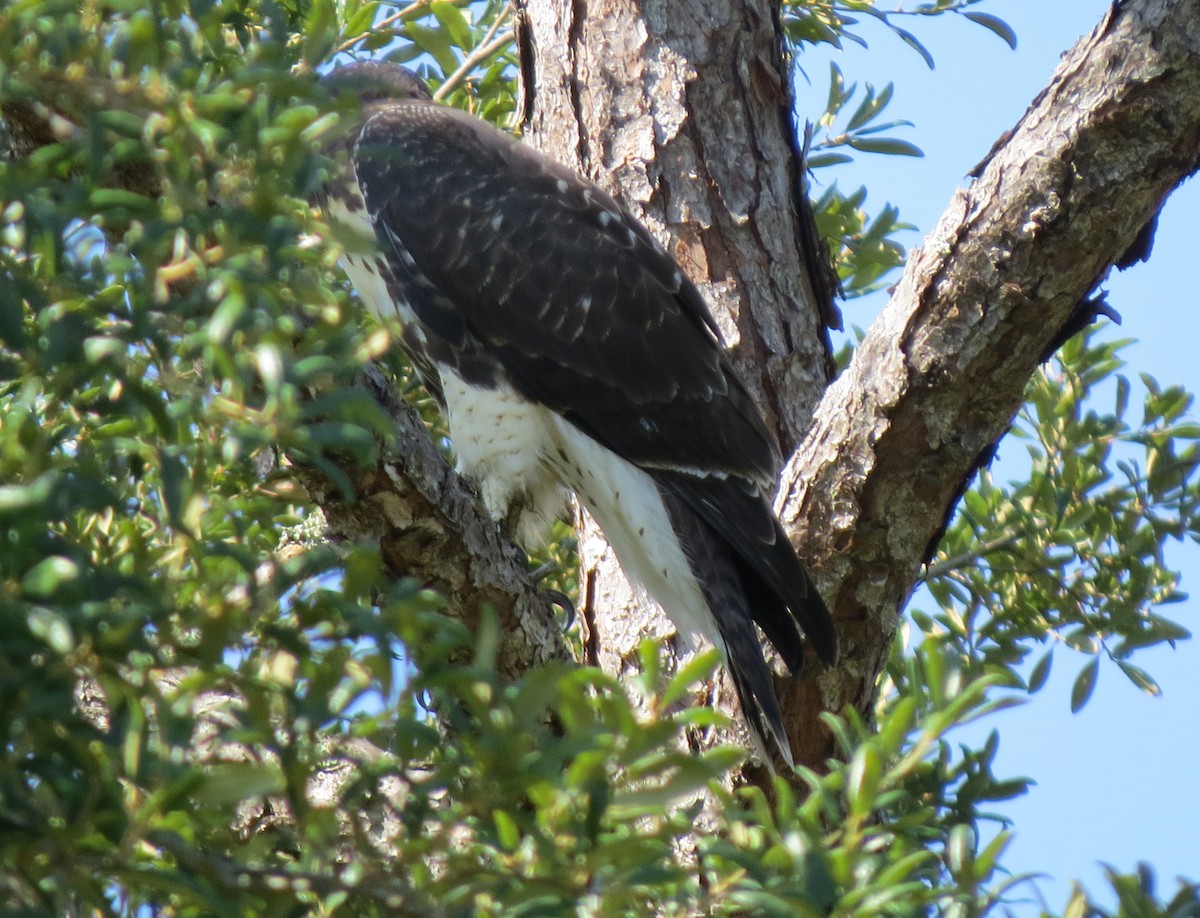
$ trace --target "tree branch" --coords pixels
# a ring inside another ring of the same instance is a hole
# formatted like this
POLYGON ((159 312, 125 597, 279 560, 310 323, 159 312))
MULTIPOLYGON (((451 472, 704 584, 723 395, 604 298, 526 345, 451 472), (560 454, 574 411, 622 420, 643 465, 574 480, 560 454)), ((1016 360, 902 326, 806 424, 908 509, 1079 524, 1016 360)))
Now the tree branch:
POLYGON ((1116 4, 1105 19, 1065 57, 1049 85, 979 167, 973 185, 958 192, 924 247, 914 250, 892 300, 867 334, 848 369, 829 389, 817 410, 812 428, 785 471, 781 500, 784 522, 798 537, 804 555, 819 562, 820 580, 840 625, 844 661, 837 671, 793 682, 788 706, 792 728, 802 735, 818 731, 813 699, 834 711, 848 704, 868 713, 901 609, 957 501, 1022 404, 1025 387, 1045 352, 1080 321, 1080 308, 1178 184, 1200 166, 1200 0, 1132 0, 1116 4))
POLYGON ((347 469, 355 483, 355 499, 347 502, 320 472, 302 467, 295 471, 315 502, 323 509, 328 525, 326 536, 337 541, 371 541, 379 543, 386 572, 394 578, 412 577, 446 597, 450 613, 474 629, 484 606, 493 607, 501 624, 497 668, 500 675, 510 680, 545 662, 572 658, 548 601, 540 595, 529 572, 524 551, 506 538, 467 483, 455 473, 430 437, 420 417, 379 371, 372 368, 359 381, 395 421, 395 438, 377 467, 364 472, 347 469))

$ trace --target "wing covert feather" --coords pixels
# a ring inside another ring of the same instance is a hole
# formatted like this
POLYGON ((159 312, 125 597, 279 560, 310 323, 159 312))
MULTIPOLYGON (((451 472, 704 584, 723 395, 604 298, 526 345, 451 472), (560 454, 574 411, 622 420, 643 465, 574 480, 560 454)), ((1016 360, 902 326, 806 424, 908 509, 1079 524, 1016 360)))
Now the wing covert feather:
POLYGON ((354 151, 355 170, 383 250, 414 311, 429 329, 459 350, 483 349, 498 358, 516 386, 526 395, 553 408, 610 449, 642 467, 737 475, 761 482, 774 478, 778 461, 774 446, 749 396, 728 365, 713 321, 699 293, 643 228, 598 187, 462 112, 413 100, 384 107, 368 119, 354 151))

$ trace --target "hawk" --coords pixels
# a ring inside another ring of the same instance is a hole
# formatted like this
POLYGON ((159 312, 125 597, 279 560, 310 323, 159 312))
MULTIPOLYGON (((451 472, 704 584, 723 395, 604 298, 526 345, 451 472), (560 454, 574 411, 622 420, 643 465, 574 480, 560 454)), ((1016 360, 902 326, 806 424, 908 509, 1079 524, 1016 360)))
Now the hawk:
POLYGON ((375 244, 344 259, 344 269, 365 304, 381 317, 400 316, 403 345, 446 416, 461 472, 477 483, 482 500, 498 521, 552 519, 572 491, 600 525, 624 570, 662 606, 686 640, 708 640, 721 651, 760 752, 771 746, 791 766, 792 754, 756 623, 794 673, 802 662, 802 635, 829 666, 836 662, 837 642, 828 610, 790 545, 769 503, 781 458, 750 396, 729 365, 717 326, 697 289, 644 227, 599 187, 468 113, 436 104, 417 75, 393 63, 361 62, 338 68, 324 78, 331 95, 352 97, 362 112, 341 145, 347 172, 327 185, 324 204, 331 221, 358 226, 375 244))

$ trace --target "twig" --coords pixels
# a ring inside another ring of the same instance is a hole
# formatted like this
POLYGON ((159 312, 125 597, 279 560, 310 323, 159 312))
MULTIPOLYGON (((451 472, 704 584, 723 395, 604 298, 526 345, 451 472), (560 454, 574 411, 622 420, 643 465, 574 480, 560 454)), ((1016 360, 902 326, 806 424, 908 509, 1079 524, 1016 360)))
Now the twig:
POLYGON ((433 95, 434 101, 441 101, 461 83, 467 74, 483 61, 512 41, 514 36, 513 30, 509 30, 497 37, 493 37, 501 24, 509 17, 511 6, 505 6, 492 24, 481 42, 463 61, 456 71, 450 75, 433 95))
POLYGON ((379 32, 396 22, 410 17, 422 8, 430 5, 433 0, 416 0, 407 6, 377 22, 373 24, 369 30, 348 40, 334 50, 335 55, 349 50, 355 45, 371 35, 379 32))
POLYGON ((969 562, 978 560, 997 550, 1008 547, 1021 539, 1023 533, 1012 532, 1008 534, 983 544, 976 549, 956 555, 938 563, 927 566, 920 580, 926 582, 932 578, 952 571, 969 562))

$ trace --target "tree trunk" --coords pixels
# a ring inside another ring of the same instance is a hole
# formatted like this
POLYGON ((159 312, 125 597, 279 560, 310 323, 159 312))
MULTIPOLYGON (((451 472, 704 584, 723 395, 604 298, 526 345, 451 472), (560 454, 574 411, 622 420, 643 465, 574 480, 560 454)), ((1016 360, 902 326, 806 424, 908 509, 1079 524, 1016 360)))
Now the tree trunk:
MULTIPOLYGON (((817 720, 821 711, 854 707, 868 717, 900 611, 962 492, 1010 424, 1037 364, 1090 309, 1088 297, 1181 180, 1197 169, 1200 145, 1200 0, 1132 0, 1116 4, 1102 23, 1069 54, 1024 118, 989 154, 971 187, 960 192, 923 248, 914 250, 892 301, 868 333, 848 370, 826 390, 827 326, 837 318, 814 291, 814 263, 802 246, 805 210, 785 64, 772 3, 760 0, 527 0, 522 6, 527 140, 610 190, 660 238, 704 293, 735 354, 736 363, 787 451, 800 442, 784 473, 779 507, 802 558, 812 563, 842 635, 842 662, 831 672, 814 665, 782 688, 785 711, 798 762, 817 768, 832 751, 832 739, 817 720)), ((619 674, 642 636, 672 634, 670 623, 627 585, 595 526, 586 525, 580 539, 589 624, 600 664, 619 674)))
MULTIPOLYGON (((1169 192, 1200 165, 1200 0, 1119 0, 1090 36, 1080 40, 1017 126, 1000 139, 921 249, 914 250, 893 299, 868 333, 846 372, 827 389, 828 327, 838 322, 810 239, 785 62, 772 3, 756 0, 521 0, 528 140, 609 188, 654 231, 703 290, 743 374, 790 458, 781 478, 780 515, 834 612, 842 643, 842 663, 831 672, 814 665, 780 688, 798 763, 818 768, 833 749, 817 715, 850 706, 869 716, 898 615, 958 498, 1011 422, 1035 366, 1094 307, 1088 297, 1156 214, 1169 192)), ((569 653, 550 606, 529 579, 522 552, 504 540, 470 489, 450 469, 412 411, 377 373, 361 383, 397 420, 397 433, 384 460, 368 472, 346 467, 359 499, 348 505, 321 477, 302 473, 334 539, 379 541, 390 573, 418 578, 451 598, 449 610, 471 623, 486 604, 501 616, 498 670, 507 679, 569 653)), ((672 633, 671 625, 628 588, 597 532, 585 528, 582 543, 594 658, 620 673, 641 636, 672 633)), ((11 155, 19 158, 73 130, 67 113, 13 103, 4 113, 11 155)), ((146 176, 126 170, 112 175, 114 185, 147 192, 146 176)))
MULTIPOLYGON (((822 265, 806 242, 815 236, 807 203, 790 91, 791 80, 772 3, 764 2, 717 3, 658 0, 637 4, 616 0, 547 0, 523 5, 526 140, 600 184, 646 224, 700 288, 714 312, 739 369, 786 453, 798 442, 829 379, 831 360, 827 325, 839 322, 822 265)), ((636 647, 644 637, 674 637, 672 622, 624 577, 599 528, 583 513, 577 521, 580 551, 583 616, 595 664, 618 675, 637 667, 636 647)), ((733 706, 733 687, 723 678, 718 693, 726 710, 733 706)), ((685 651, 676 639, 669 642, 673 662, 685 651)))

